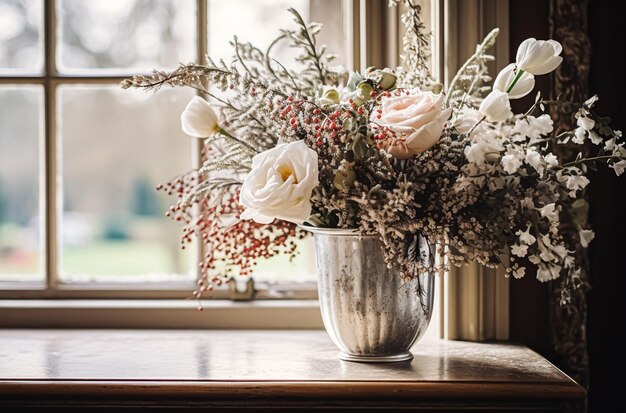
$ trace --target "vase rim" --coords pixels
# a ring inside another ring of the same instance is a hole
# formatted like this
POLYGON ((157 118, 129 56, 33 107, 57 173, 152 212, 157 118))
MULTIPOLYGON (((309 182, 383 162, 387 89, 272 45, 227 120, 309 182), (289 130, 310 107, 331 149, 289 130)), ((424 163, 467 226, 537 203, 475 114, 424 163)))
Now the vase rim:
POLYGON ((359 229, 355 228, 334 228, 316 227, 310 226, 298 225, 298 227, 314 234, 330 235, 337 236, 352 236, 369 237, 373 237, 377 235, 371 234, 362 234, 359 229))

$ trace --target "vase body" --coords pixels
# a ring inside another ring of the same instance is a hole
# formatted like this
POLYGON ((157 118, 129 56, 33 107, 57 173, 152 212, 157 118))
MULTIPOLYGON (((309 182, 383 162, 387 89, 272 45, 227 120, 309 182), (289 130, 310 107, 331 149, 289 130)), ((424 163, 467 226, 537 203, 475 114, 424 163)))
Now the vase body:
MULTIPOLYGON (((305 228, 314 233, 318 268, 318 290, 323 322, 331 339, 340 350, 339 358, 348 361, 373 362, 409 361, 413 357, 409 350, 427 329, 433 309, 434 291, 434 271, 421 274, 408 281, 403 278, 398 270, 388 269, 383 256, 383 244, 377 236, 361 236, 354 230, 311 228, 305 228)), ((420 258, 426 262, 432 262, 435 250, 419 235, 415 242, 420 258)))

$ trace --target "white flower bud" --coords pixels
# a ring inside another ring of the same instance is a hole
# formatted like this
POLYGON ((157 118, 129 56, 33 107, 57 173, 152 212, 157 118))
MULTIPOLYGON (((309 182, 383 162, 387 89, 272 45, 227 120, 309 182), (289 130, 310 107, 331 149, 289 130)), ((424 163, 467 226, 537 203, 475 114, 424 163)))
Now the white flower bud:
POLYGON ((195 96, 189 103, 181 114, 181 124, 183 132, 193 137, 204 138, 208 137, 219 131, 218 116, 209 103, 201 97, 195 96))
POLYGON ((510 118, 513 114, 511 110, 509 99, 507 94, 498 90, 493 90, 482 102, 479 108, 479 112, 491 122, 500 122, 510 118))
POLYGON ((542 41, 544 40, 537 40, 533 38, 529 38, 522 42, 517 50, 516 63, 517 67, 525 71, 534 75, 540 75, 548 73, 554 70, 559 66, 563 59, 559 55, 563 49, 559 42, 552 40, 542 41))
POLYGON ((390 89, 396 84, 397 76, 393 73, 392 73, 390 69, 384 69, 382 70, 377 70, 376 74, 379 80, 379 84, 381 89, 386 90, 390 89))
POLYGON ((338 104, 340 100, 340 96, 338 90, 334 88, 330 87, 324 91, 324 92, 320 100, 321 103, 326 104, 338 104))

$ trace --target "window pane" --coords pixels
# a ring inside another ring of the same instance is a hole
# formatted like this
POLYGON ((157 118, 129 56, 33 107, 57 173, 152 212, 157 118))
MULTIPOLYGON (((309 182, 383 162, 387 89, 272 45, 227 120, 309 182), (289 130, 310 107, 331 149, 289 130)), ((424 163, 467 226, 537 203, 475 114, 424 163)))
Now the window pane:
POLYGON ((59 35, 58 66, 62 72, 81 72, 87 69, 98 69, 102 71, 121 72, 150 71, 154 68, 174 68, 181 62, 195 61, 196 17, 195 0, 58 0, 58 31, 59 35))
POLYGON ((42 262, 41 251, 41 238, 39 209, 40 155, 41 118, 43 99, 43 91, 39 86, 11 87, 0 87, 0 281, 14 281, 39 280, 43 278, 40 266, 42 262))
POLYGON ((256 281, 279 282, 305 282, 316 281, 317 277, 316 272, 316 262, 314 241, 313 236, 309 235, 303 240, 298 240, 297 256, 292 260, 286 255, 277 256, 264 260, 260 260, 257 266, 253 268, 252 276, 256 281))
MULTIPOLYGON (((299 11, 306 22, 309 17, 309 0, 257 0, 253 2, 245 0, 230 0, 226 2, 218 0, 208 0, 208 53, 214 60, 223 59, 228 63, 233 55, 233 49, 229 43, 235 35, 243 42, 250 42, 265 51, 272 41, 280 34, 279 29, 296 27, 292 16, 287 10, 290 6, 299 11)), ((282 42, 274 49, 274 57, 286 66, 294 67, 290 63, 297 54, 289 50, 287 42, 282 42)))
POLYGON ((193 94, 191 90, 177 89, 162 90, 156 94, 135 90, 122 92, 117 85, 105 86, 68 86, 59 87, 60 128, 62 183, 62 214, 59 227, 61 242, 61 280, 66 281, 158 281, 188 278, 194 257, 193 248, 183 252, 179 247, 180 226, 163 215, 173 199, 155 190, 156 186, 191 168, 192 151, 191 146, 195 141, 184 135, 180 129, 178 117, 193 94))
POLYGON ((4 74, 9 73, 29 74, 41 71, 42 67, 43 45, 41 33, 43 0, 0 0, 0 73, 4 74))
MULTIPOLYGON (((208 0, 208 53, 215 60, 222 58, 228 63, 233 55, 233 49, 229 43, 235 35, 243 42, 250 42, 264 51, 280 33, 279 29, 296 27, 291 14, 286 10, 290 7, 296 9, 306 22, 311 20, 324 24, 324 28, 317 38, 319 46, 326 44, 330 53, 339 54, 336 64, 344 64, 345 60, 342 15, 342 2, 333 0, 256 0, 252 2, 247 0, 231 0, 227 2, 219 0, 208 0)), ((298 65, 293 59, 301 53, 289 48, 288 42, 282 41, 273 48, 272 56, 288 68, 294 68, 298 65)))

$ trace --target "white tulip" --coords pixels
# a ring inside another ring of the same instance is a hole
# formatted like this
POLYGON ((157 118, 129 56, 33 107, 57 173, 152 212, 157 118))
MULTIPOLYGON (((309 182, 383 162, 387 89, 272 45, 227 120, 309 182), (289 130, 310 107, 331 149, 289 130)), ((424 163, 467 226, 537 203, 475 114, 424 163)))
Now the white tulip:
POLYGON ((525 96, 533 90, 535 83, 534 76, 527 72, 523 72, 514 84, 510 91, 508 90, 515 80, 518 73, 515 64, 511 63, 502 70, 495 79, 493 88, 502 92, 508 93, 510 99, 516 99, 525 96))
POLYGON ((500 122, 509 118, 513 115, 507 93, 497 90, 493 90, 482 102, 479 108, 479 112, 491 122, 500 122))
POLYGON ((311 214, 311 197, 313 189, 318 185, 318 160, 317 153, 310 148, 302 140, 290 143, 278 145, 253 157, 252 162, 252 169, 245 179, 240 192, 240 204, 247 208, 241 215, 241 219, 253 219, 256 223, 269 224, 276 219, 280 219, 301 225, 311 214))
POLYGON ((204 99, 196 95, 188 104, 181 115, 181 123, 183 132, 193 137, 204 138, 208 137, 219 131, 218 116, 209 103, 204 99))
POLYGON ((552 40, 543 41, 530 38, 521 43, 517 51, 516 61, 517 67, 525 71, 534 75, 540 75, 548 73, 554 70, 559 66, 563 59, 559 55, 563 49, 559 42, 552 40))

